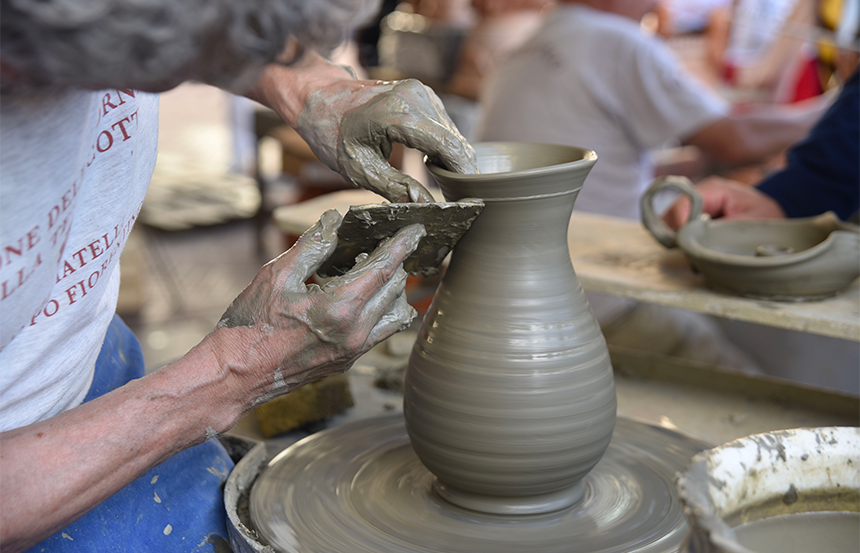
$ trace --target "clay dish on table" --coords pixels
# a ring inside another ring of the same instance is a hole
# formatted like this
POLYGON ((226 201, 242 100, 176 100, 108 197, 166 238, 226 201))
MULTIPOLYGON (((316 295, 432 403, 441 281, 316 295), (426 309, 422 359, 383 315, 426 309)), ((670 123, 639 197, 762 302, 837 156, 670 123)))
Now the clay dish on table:
POLYGON ((678 247, 683 251, 693 268, 702 273, 708 286, 713 289, 751 298, 785 301, 804 301, 817 300, 832 296, 852 283, 860 274, 860 226, 841 221, 831 212, 810 218, 755 220, 712 220, 702 212, 702 200, 689 180, 682 177, 662 177, 654 182, 641 200, 643 224, 661 244, 668 248, 678 247), (667 188, 677 190, 691 199, 691 209, 689 221, 676 233, 670 230, 653 209, 652 198, 659 191, 667 188))

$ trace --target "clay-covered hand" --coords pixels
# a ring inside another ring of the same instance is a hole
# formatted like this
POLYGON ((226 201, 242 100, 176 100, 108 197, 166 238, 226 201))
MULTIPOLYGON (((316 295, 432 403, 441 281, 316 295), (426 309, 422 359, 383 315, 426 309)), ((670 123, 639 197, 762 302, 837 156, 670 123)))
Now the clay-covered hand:
MULTIPOLYGON (((703 211, 713 218, 759 219, 778 218, 785 218, 785 213, 780 205, 772 198, 754 187, 731 180, 719 177, 708 177, 696 185, 696 189, 702 198, 703 204, 703 211)), ((669 208, 663 216, 664 222, 671 228, 676 230, 685 225, 689 217, 690 207, 690 202, 688 198, 682 196, 669 208)))
POLYGON ((377 343, 410 325, 417 312, 407 303, 404 292, 407 275, 402 266, 403 260, 414 251, 426 230, 420 225, 405 227, 370 254, 362 254, 351 271, 322 285, 304 283, 336 247, 340 215, 334 210, 324 213, 319 222, 305 232, 292 248, 262 268, 253 281, 233 302, 222 317, 216 329, 207 339, 214 342, 219 363, 241 382, 247 396, 243 398, 246 409, 308 383, 347 370, 356 359, 377 343))
POLYGON ((322 162, 340 173, 356 186, 374 191, 392 202, 433 202, 432 196, 419 182, 394 168, 388 162, 394 141, 426 153, 434 162, 456 172, 477 173, 475 152, 453 124, 436 93, 415 79, 393 82, 342 80, 316 90, 310 94, 299 116, 298 131, 322 162))

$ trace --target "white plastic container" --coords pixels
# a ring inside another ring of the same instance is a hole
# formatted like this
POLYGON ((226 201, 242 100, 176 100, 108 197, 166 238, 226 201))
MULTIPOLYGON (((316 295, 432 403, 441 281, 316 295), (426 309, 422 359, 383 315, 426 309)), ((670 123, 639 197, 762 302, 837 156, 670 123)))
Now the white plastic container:
POLYGON ((739 543, 735 528, 739 525, 770 517, 816 512, 842 512, 857 513, 860 509, 860 427, 825 427, 821 428, 796 429, 753 435, 727 443, 694 456, 688 468, 678 476, 676 484, 691 528, 685 545, 687 553, 757 553, 739 543))

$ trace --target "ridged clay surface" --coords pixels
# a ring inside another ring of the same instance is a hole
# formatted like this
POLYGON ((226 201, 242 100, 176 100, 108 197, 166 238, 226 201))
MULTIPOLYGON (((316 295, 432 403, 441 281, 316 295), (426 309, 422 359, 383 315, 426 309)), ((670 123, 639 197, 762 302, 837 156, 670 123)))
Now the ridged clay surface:
POLYGON ((531 514, 562 509, 578 501, 584 492, 581 480, 601 457, 611 438, 616 409, 613 375, 605 342, 573 270, 567 243, 567 227, 578 192, 596 159, 594 152, 572 147, 511 143, 476 144, 481 174, 462 175, 430 166, 430 170, 449 202, 468 196, 483 199, 485 207, 455 249, 414 346, 405 378, 404 414, 414 450, 427 468, 438 477, 437 491, 449 501, 474 510, 503 514, 531 514))

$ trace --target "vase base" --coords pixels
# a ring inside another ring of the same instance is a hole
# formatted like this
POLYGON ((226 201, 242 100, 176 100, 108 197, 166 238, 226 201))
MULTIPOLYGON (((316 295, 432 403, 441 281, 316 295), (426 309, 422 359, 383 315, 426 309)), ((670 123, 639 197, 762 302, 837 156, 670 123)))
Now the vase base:
POLYGON ((437 477, 434 483, 434 490, 443 498, 457 506, 484 513, 506 515, 527 515, 542 514, 567 509, 582 499, 585 489, 583 481, 579 481, 575 485, 556 492, 534 496, 520 497, 502 497, 473 493, 448 486, 440 482, 437 477))
MULTIPOLYGON (((593 551, 604 553, 677 553, 689 528, 674 487, 674 477, 705 444, 674 431, 619 417, 610 445, 600 462, 582 480, 583 495, 579 501, 566 508, 542 514, 494 514, 463 508, 443 499, 434 488, 435 476, 423 466, 412 448, 401 413, 363 419, 319 432, 281 452, 256 479, 250 499, 251 527, 278 551, 349 551, 353 553, 508 553, 553 553, 593 551)), ((240 461, 234 471, 259 470, 259 465, 244 467, 240 461)), ((254 550, 233 545, 236 551, 254 550)))

